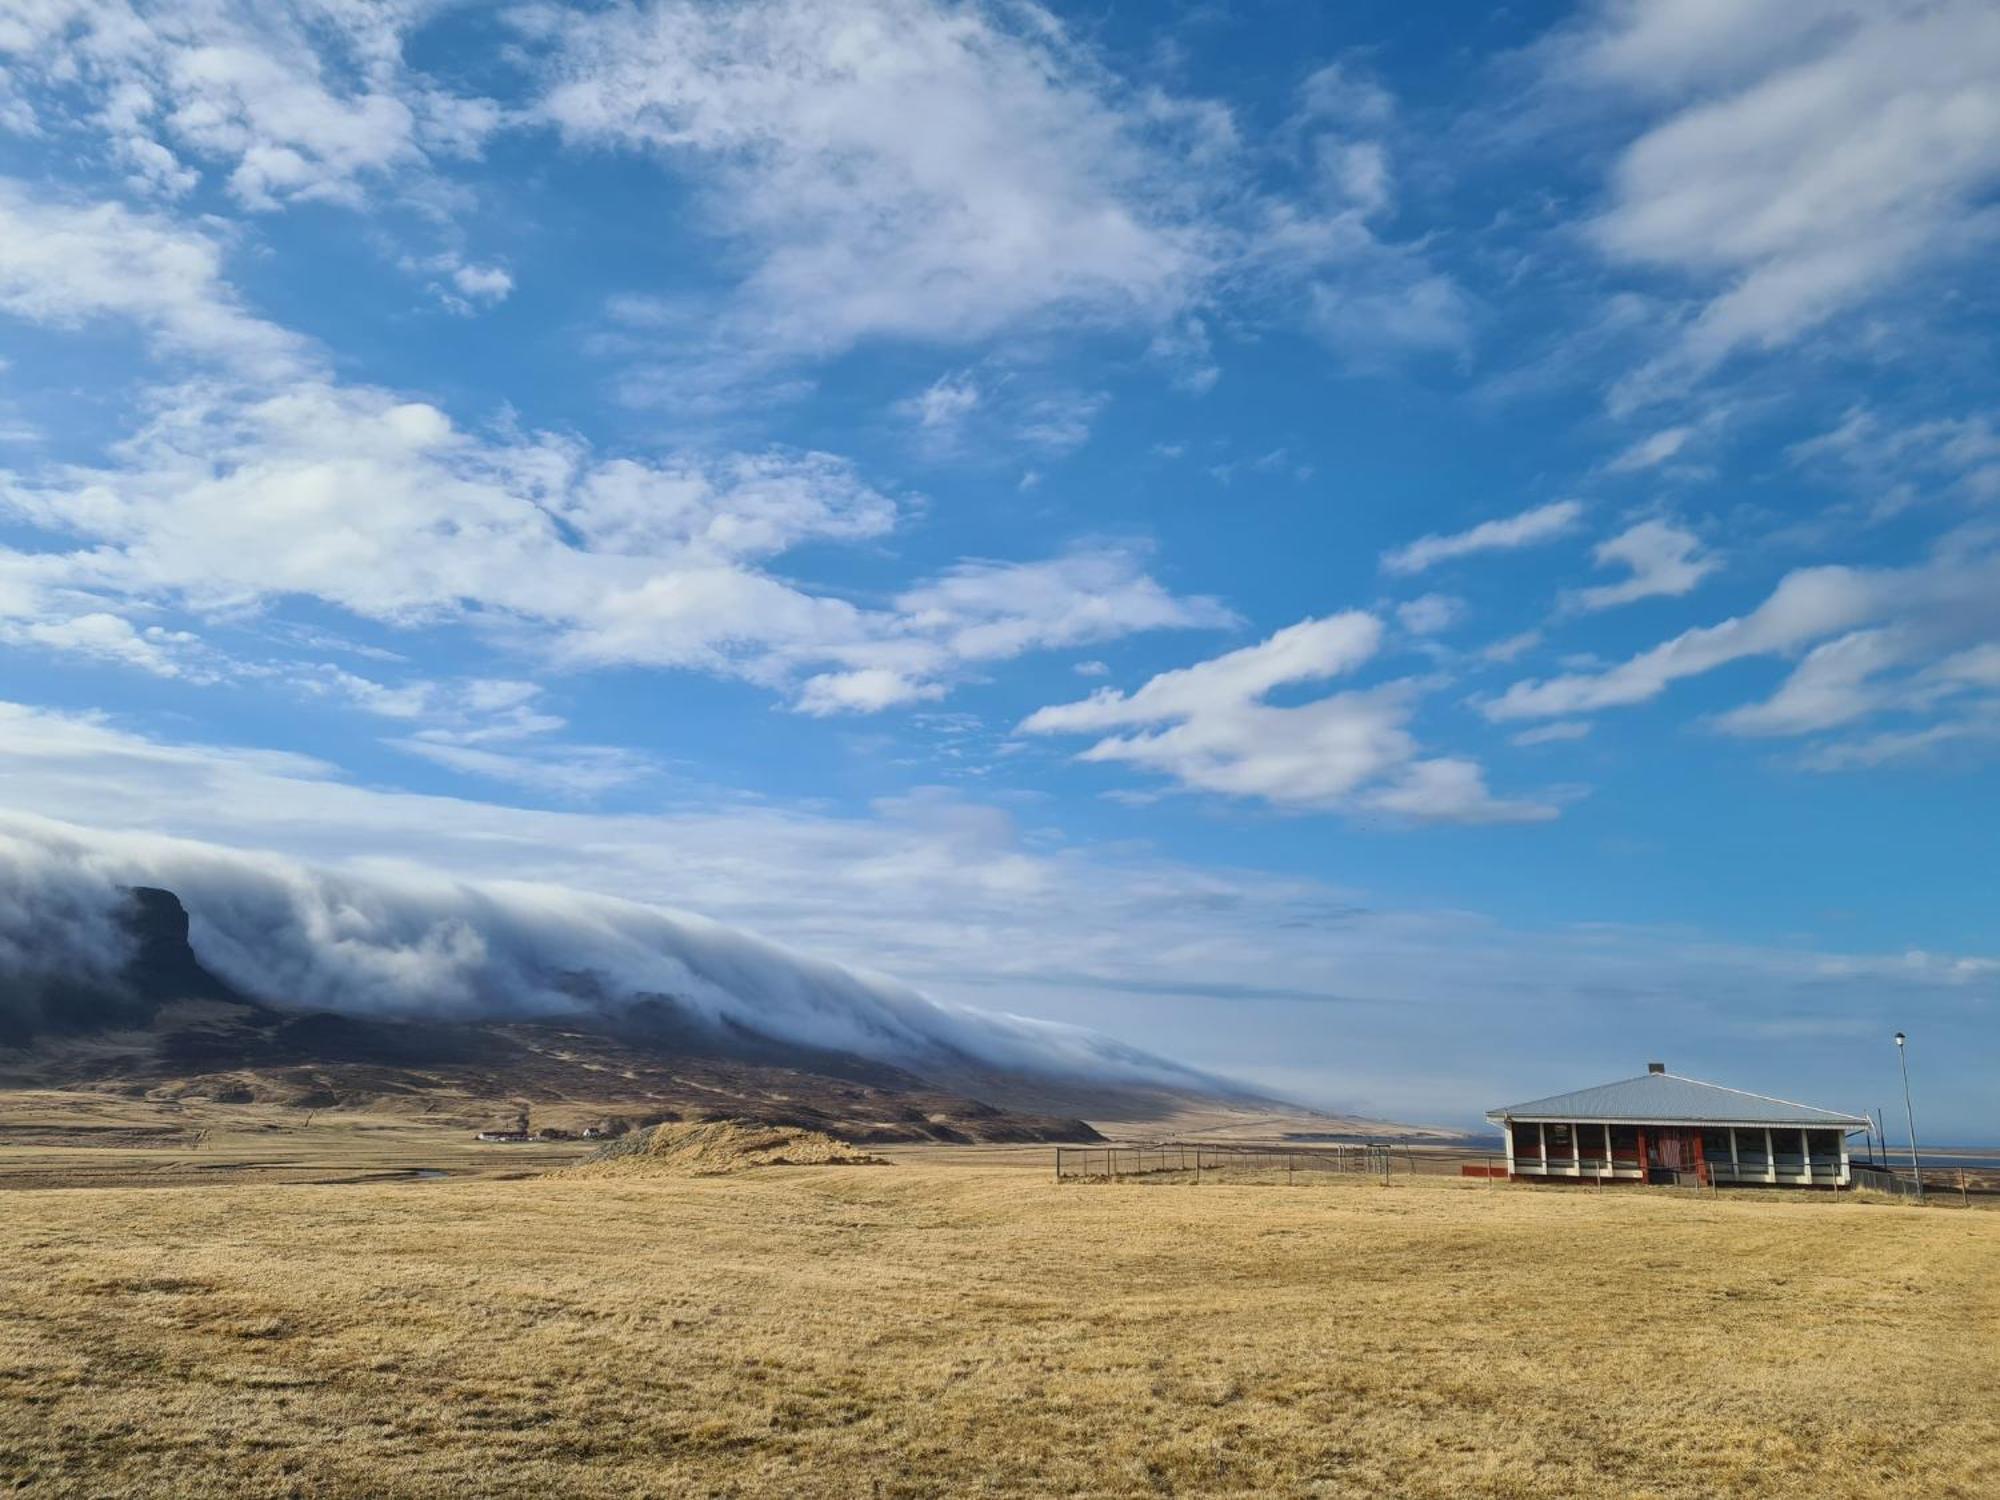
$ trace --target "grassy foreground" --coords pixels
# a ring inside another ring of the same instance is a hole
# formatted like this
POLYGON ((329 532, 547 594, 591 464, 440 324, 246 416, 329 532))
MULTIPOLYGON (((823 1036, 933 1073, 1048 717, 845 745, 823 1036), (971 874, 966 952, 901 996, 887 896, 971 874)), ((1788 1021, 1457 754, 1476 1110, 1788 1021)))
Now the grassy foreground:
POLYGON ((16 1191, 0 1198, 0 1488, 50 1495, 1103 1495, 1992 1497, 2000 1486, 2000 1216, 1773 1195, 1709 1198, 1476 1186, 1426 1179, 1304 1187, 1052 1184, 1045 1165, 947 1164, 907 1155, 893 1168, 777 1168, 731 1177, 16 1191))

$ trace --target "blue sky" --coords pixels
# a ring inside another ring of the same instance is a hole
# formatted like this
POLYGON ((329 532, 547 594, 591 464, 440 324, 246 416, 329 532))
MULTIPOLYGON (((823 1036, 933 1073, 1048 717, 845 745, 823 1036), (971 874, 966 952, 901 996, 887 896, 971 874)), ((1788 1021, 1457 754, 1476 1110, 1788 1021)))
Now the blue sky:
POLYGON ((624 5, 53 3, 0 17, 0 790, 12 809, 346 863, 565 883, 687 908, 975 1004, 1078 1022, 1318 1102, 1462 1123, 1489 1106, 1669 1063, 1691 1074, 1856 1109, 1888 1101, 1901 1026, 1938 1131, 1991 1135, 2000 959, 1992 928, 2000 709, 2000 481, 1990 276, 2000 164, 2000 17, 1986 4, 1589 4, 1545 15, 1279 3, 1064 7, 893 0, 624 5))

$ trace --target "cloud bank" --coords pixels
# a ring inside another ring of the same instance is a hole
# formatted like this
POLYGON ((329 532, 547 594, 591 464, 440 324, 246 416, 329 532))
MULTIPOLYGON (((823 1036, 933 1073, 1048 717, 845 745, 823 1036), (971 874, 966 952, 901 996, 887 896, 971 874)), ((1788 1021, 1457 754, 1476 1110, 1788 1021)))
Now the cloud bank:
POLYGON ((1080 1027, 937 1002, 900 983, 799 954, 697 915, 546 884, 329 871, 277 856, 184 839, 109 833, 35 817, 0 813, 0 978, 62 972, 99 979, 114 973, 125 954, 115 915, 133 884, 176 891, 191 914, 191 946, 210 969, 252 996, 283 1007, 367 1015, 461 1019, 576 1013, 589 1007, 576 982, 583 975, 613 999, 666 995, 709 1024, 734 1023, 799 1045, 842 1050, 921 1068, 926 1062, 973 1063, 1038 1075, 1200 1086, 1214 1081, 1080 1027))

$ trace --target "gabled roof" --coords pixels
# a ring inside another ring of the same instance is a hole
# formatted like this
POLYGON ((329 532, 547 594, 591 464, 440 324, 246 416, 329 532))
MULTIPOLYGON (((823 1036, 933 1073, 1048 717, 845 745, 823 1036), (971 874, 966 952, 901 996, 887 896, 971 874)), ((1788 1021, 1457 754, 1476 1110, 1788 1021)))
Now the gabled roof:
POLYGON ((1863 1116, 1818 1108, 1665 1073, 1650 1074, 1488 1111, 1488 1120, 1631 1121, 1641 1123, 1726 1125, 1731 1124, 1810 1126, 1860 1130, 1870 1122, 1863 1116))

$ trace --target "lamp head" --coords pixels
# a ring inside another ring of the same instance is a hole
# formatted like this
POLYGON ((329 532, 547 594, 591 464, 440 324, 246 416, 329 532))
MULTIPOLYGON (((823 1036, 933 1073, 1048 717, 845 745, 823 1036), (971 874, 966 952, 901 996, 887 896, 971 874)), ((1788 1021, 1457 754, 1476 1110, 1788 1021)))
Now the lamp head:
POLYGON ((1900 1048, 1904 1047, 1906 1042, 1905 1034, 1899 1030, 1894 1037, 1896 1045, 1900 1048))

